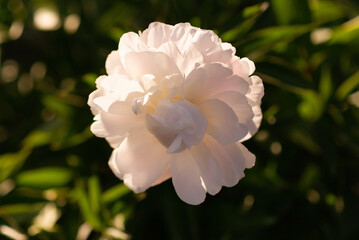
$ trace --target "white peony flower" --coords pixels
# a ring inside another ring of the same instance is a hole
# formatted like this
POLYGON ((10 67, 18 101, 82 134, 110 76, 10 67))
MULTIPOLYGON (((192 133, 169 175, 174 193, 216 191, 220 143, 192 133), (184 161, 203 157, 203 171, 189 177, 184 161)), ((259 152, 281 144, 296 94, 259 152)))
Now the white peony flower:
POLYGON ((116 176, 124 180, 124 183, 136 193, 141 192, 170 178, 179 197, 189 204, 199 204, 204 201, 207 192, 212 195, 218 193, 223 185, 229 187, 236 185, 243 176, 245 168, 251 168, 255 162, 255 156, 240 143, 247 140, 258 130, 262 117, 260 105, 264 90, 261 78, 252 75, 255 69, 253 62, 248 59, 235 56, 235 49, 230 43, 223 43, 213 31, 196 28, 187 23, 180 23, 173 26, 156 22, 149 25, 148 29, 138 34, 131 32, 125 34, 121 37, 118 50, 111 53, 108 57, 106 63, 107 76, 101 76, 96 80, 97 90, 90 94, 88 103, 95 117, 90 130, 97 136, 106 138, 114 150, 108 163, 116 176))

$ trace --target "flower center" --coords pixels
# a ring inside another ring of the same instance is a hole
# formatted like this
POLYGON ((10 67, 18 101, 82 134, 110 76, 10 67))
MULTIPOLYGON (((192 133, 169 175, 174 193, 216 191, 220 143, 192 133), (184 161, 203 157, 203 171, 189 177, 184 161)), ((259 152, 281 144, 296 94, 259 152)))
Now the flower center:
POLYGON ((161 144, 167 148, 167 152, 170 153, 180 152, 188 148, 201 142, 207 129, 207 121, 201 110, 193 104, 187 101, 171 101, 162 99, 158 104, 153 114, 146 114, 146 125, 149 131, 158 139, 161 144))
POLYGON ((149 104, 147 104, 149 101, 149 99, 152 94, 153 93, 148 93, 143 97, 142 97, 134 99, 133 103, 132 104, 132 112, 133 110, 134 114, 139 115, 145 111, 146 113, 146 109, 144 108, 148 107, 146 108, 150 107, 149 104))

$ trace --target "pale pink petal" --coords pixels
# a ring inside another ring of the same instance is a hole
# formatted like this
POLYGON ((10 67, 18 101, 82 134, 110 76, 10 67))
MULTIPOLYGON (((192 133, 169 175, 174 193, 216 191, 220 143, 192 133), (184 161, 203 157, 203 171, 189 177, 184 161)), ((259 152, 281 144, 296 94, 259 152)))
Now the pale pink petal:
POLYGON ((238 76, 232 75, 232 70, 219 63, 212 63, 210 64, 205 64, 203 67, 207 74, 206 82, 202 90, 197 97, 197 99, 203 99, 210 98, 215 95, 227 91, 236 91, 242 94, 247 93, 249 86, 247 81, 238 76))
POLYGON ((249 104, 247 98, 243 95, 237 92, 233 91, 227 91, 216 95, 213 97, 222 101, 232 108, 232 109, 235 113, 239 121, 239 123, 241 123, 245 124, 252 120, 254 116, 252 109, 252 108, 249 104))
POLYGON ((252 112, 254 113, 254 117, 247 124, 248 129, 249 131, 246 137, 241 140, 241 142, 242 142, 249 139, 250 138, 257 132, 262 120, 262 112, 260 107, 262 96, 263 98, 264 93, 264 89, 262 81, 259 77, 255 76, 250 77, 252 81, 252 85, 250 85, 250 90, 246 95, 247 99, 248 97, 249 103, 252 107, 252 112))
POLYGON ((237 184, 240 179, 244 176, 244 172, 246 161, 240 149, 236 143, 225 145, 219 144, 216 140, 209 136, 207 136, 204 141, 211 150, 212 154, 217 160, 221 168, 223 179, 222 185, 224 186, 231 187, 237 184))
POLYGON ((183 72, 185 77, 189 75, 192 70, 196 68, 200 65, 204 63, 204 58, 201 52, 197 49, 195 45, 192 44, 188 46, 184 52, 183 50, 183 56, 185 60, 183 62, 181 66, 181 69, 183 69, 183 72), (191 59, 191 61, 188 61, 188 59, 191 59))
POLYGON ((112 104, 117 100, 117 97, 113 95, 103 95, 105 96, 100 96, 95 98, 93 101, 94 105, 98 107, 101 111, 108 111, 108 109, 111 105, 112 104))
POLYGON ((162 123, 161 119, 151 114, 146 114, 145 119, 146 119, 145 123, 148 131, 152 133, 157 139, 159 143, 160 143, 167 148, 170 147, 170 146, 176 137, 177 133, 173 128, 168 127, 163 123, 162 123))
POLYGON ((154 183, 162 174, 167 168, 170 161, 169 160, 170 155, 166 154, 165 149, 157 140, 154 136, 143 129, 138 129, 130 133, 129 135, 114 152, 109 162, 110 167, 118 177, 124 180, 124 183, 136 193, 144 191, 154 183))
POLYGON ((179 73, 179 71, 176 65, 173 60, 169 58, 166 54, 159 52, 155 52, 143 51, 141 52, 129 52, 125 57, 125 66, 128 72, 131 76, 133 80, 134 79, 140 80, 143 75, 148 74, 152 74, 159 81, 165 77, 172 74, 179 73))
POLYGON ((100 115, 96 115, 97 121, 93 122, 91 125, 90 129, 92 133, 98 137, 108 137, 109 133, 105 126, 101 120, 101 116, 100 115))
POLYGON ((249 102, 252 106, 262 103, 261 102, 261 100, 264 95, 264 88, 262 80, 257 76, 252 76, 251 79, 252 83, 249 87, 249 91, 246 95, 247 98, 248 96, 249 102))
POLYGON ((106 90, 108 95, 109 94, 117 97, 115 98, 121 101, 125 100, 128 96, 130 94, 134 92, 143 92, 143 90, 139 82, 134 80, 130 80, 124 75, 112 75, 105 78, 101 81, 100 86, 106 90))
POLYGON ((193 127, 187 130, 185 130, 181 133, 181 137, 188 147, 199 144, 203 138, 207 128, 208 121, 199 107, 187 101, 177 103, 186 111, 182 113, 184 114, 188 114, 189 118, 193 123, 193 127))
POLYGON ((229 144, 237 141, 241 139, 247 135, 248 131, 245 125, 239 123, 238 119, 234 112, 228 105, 221 101, 217 99, 211 99, 200 102, 198 105, 205 115, 208 121, 207 133, 212 136, 218 141, 222 144, 229 144))
POLYGON ((123 135, 120 135, 112 137, 107 137, 105 138, 110 145, 113 149, 117 148, 123 141, 127 136, 127 134, 123 135))
POLYGON ((248 77, 249 76, 253 74, 255 70, 255 66, 253 62, 254 61, 249 60, 249 59, 245 57, 240 59, 240 63, 245 66, 246 72, 248 73, 248 77))
POLYGON ((103 111, 98 115, 100 119, 99 119, 91 125, 91 130, 96 136, 101 137, 113 137, 119 135, 123 135, 132 129, 137 127, 141 125, 143 120, 143 117, 135 115, 132 111, 132 107, 130 102, 116 102, 111 105, 108 112, 103 111))
POLYGON ((153 48, 158 48, 164 43, 168 42, 171 33, 173 28, 173 26, 157 22, 155 22, 150 24, 148 28, 141 34, 140 33, 140 38, 149 46, 153 48))
POLYGON ((262 120, 262 113, 261 109, 259 105, 256 105, 252 107, 252 110, 254 114, 254 116, 252 120, 248 122, 247 123, 246 125, 248 129, 248 134, 242 139, 239 141, 242 142, 247 140, 250 138, 257 132, 262 120))
POLYGON ((189 23, 179 23, 175 25, 172 31, 170 38, 171 41, 175 42, 178 48, 181 52, 182 53, 187 50, 188 47, 193 44, 192 37, 192 36, 189 30, 192 28, 189 23))
POLYGON ((195 161, 189 151, 183 151, 183 152, 172 154, 171 163, 171 169, 172 181, 176 192, 179 197, 185 202, 193 205, 197 205, 203 202, 206 196, 206 191, 203 186, 200 175, 200 171, 195 161))
POLYGON ((193 70, 186 79, 185 83, 184 84, 184 98, 190 101, 194 101, 199 95, 203 89, 207 76, 206 70, 202 68, 198 68, 194 70, 193 70))
POLYGON ((218 46, 218 50, 213 52, 204 58, 207 63, 216 62, 226 63, 230 61, 233 55, 233 53, 232 49, 229 49, 224 51, 219 47, 218 46))
POLYGON ((180 149, 182 149, 181 141, 183 141, 188 148, 201 142, 206 131, 207 125, 207 121, 206 117, 200 109, 195 105, 187 101, 169 102, 171 101, 162 101, 157 107, 154 113, 146 115, 146 124, 147 128, 158 140, 163 145, 169 148, 168 152, 175 152, 180 149), (180 135, 180 139, 176 137, 180 135), (175 145, 172 145, 173 141, 175 145))
POLYGON ((100 120, 94 122, 91 126, 91 130, 96 136, 101 137, 114 137, 114 136, 126 134, 127 132, 133 128, 137 127, 140 123, 134 118, 130 116, 125 116, 107 113, 108 112, 102 112, 100 115, 100 120))
POLYGON ((104 80, 105 79, 109 76, 103 75, 101 76, 100 76, 96 79, 95 84, 96 82, 96 88, 100 88, 102 86, 100 85, 103 79, 104 80))
POLYGON ((221 43, 221 45, 222 49, 226 51, 226 50, 230 50, 232 51, 232 55, 234 55, 236 52, 236 48, 234 47, 229 43, 224 42, 226 43, 221 43))
POLYGON ((199 50, 206 56, 208 54, 212 52, 217 48, 218 44, 220 44, 220 40, 216 34, 212 31, 208 30, 199 30, 201 31, 196 31, 196 32, 193 37, 193 39, 194 43, 199 50))
POLYGON ((198 66, 203 63, 203 57, 201 53, 197 50, 193 44, 187 47, 187 51, 184 51, 182 54, 175 43, 171 41, 172 42, 168 42, 161 45, 160 50, 168 55, 176 64, 178 68, 183 75, 183 76, 187 76, 190 72, 198 66), (189 62, 188 59, 192 59, 189 62))
POLYGON ((245 79, 246 79, 250 84, 251 80, 248 76, 252 75, 255 70, 255 66, 253 62, 247 58, 240 58, 236 56, 234 56, 232 60, 232 65, 233 73, 245 79))
POLYGON ((238 147, 239 147, 241 152, 244 157, 245 161, 245 167, 248 168, 252 168, 254 166, 256 157, 255 156, 255 155, 250 152, 249 151, 244 145, 238 142, 236 143, 238 147))
POLYGON ((126 74, 126 72, 121 62, 119 51, 118 50, 116 51, 112 51, 108 56, 105 65, 107 74, 110 75, 126 74))
POLYGON ((169 179, 170 177, 171 179, 171 174, 170 163, 168 166, 160 176, 151 186, 154 186, 159 184, 169 179))
POLYGON ((218 37, 213 31, 207 30, 202 30, 196 32, 193 37, 194 44, 202 53, 204 57, 205 63, 212 63, 217 62, 226 63, 231 61, 235 52, 235 48, 231 44, 227 43, 222 43, 218 37))
POLYGON ((88 102, 87 102, 90 107, 91 111, 93 115, 97 115, 101 110, 101 107, 97 105, 94 101, 97 98, 102 96, 106 94, 104 89, 102 89, 100 88, 91 93, 89 96, 88 102))
POLYGON ((127 53, 132 52, 148 50, 150 49, 146 44, 142 42, 138 34, 137 34, 133 32, 130 32, 123 34, 119 42, 119 52, 121 59, 122 64, 124 65, 124 59, 127 54, 127 53))
POLYGON ((223 177, 222 173, 221 168, 218 162, 213 156, 210 149, 206 145, 205 143, 201 143, 201 144, 194 146, 189 150, 198 167, 200 172, 200 175, 203 181, 207 191, 209 194, 213 195, 217 194, 220 190, 222 186, 223 177))

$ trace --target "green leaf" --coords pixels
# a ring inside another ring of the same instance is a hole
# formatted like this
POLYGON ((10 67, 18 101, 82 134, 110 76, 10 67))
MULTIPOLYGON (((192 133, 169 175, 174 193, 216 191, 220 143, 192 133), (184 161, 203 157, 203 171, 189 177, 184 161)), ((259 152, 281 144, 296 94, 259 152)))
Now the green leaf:
POLYGON ((0 183, 2 182, 14 173, 20 169, 31 152, 26 150, 23 150, 17 153, 9 153, 1 155, 0 156, 0 183))
POLYGON ((346 29, 336 29, 333 33, 331 39, 329 40, 329 44, 333 45, 334 44, 343 44, 347 45, 350 44, 354 44, 358 45, 359 37, 359 27, 357 28, 348 30, 346 29))
POLYGON ((309 32, 314 27, 311 25, 294 25, 290 26, 280 26, 270 27, 256 31, 251 34, 246 38, 242 41, 233 44, 240 48, 241 54, 248 56, 252 56, 251 59, 263 55, 269 51, 272 51, 274 47, 282 46, 288 44, 304 34, 309 32))
POLYGON ((348 96, 358 85, 359 87, 359 71, 357 71, 357 72, 343 82, 339 87, 336 92, 336 97, 341 100, 342 100, 348 96))
POLYGON ((309 23, 311 18, 311 13, 308 4, 307 0, 271 0, 271 5, 276 17, 278 22, 283 25, 294 24, 298 24, 309 23))
POLYGON ((41 209, 44 205, 44 203, 38 203, 32 204, 21 203, 17 204, 9 204, 0 206, 0 215, 19 215, 26 214, 24 215, 35 213, 41 210, 41 209))
POLYGON ((301 93, 302 101, 298 106, 298 111, 300 116, 304 119, 312 122, 316 121, 322 116, 324 104, 322 99, 318 93, 312 90, 306 90, 301 93))
POLYGON ((293 128, 290 132, 289 135, 290 139, 296 144, 304 148, 310 152, 316 154, 322 151, 320 147, 312 137, 309 132, 302 128, 301 129, 297 128, 293 128))
POLYGON ((313 19, 320 24, 340 19, 346 16, 344 4, 338 1, 319 0, 321 1, 310 1, 310 7, 312 11, 313 19))
POLYGON ((130 193, 131 191, 128 187, 123 184, 119 184, 107 190, 102 194, 102 198, 105 203, 110 203, 120 199, 124 196, 130 193))
POLYGON ((237 39, 241 38, 241 36, 245 36, 250 30, 257 21, 258 17, 267 9, 262 7, 265 4, 256 4, 258 5, 251 6, 244 9, 243 14, 246 19, 242 22, 233 27, 229 30, 221 34, 220 36, 222 40, 228 42, 232 42, 236 40, 237 39))
POLYGON ((281 88, 298 93, 311 87, 298 70, 290 66, 286 66, 282 64, 273 63, 269 61, 265 62, 260 62, 256 63, 257 71, 256 69, 256 74, 263 79, 263 80, 278 86, 281 88))
POLYGON ((42 98, 42 102, 47 108, 56 113, 63 116, 68 116, 72 114, 73 109, 64 101, 58 97, 57 97, 53 95, 46 95, 44 94, 42 98))
POLYGON ((88 73, 84 75, 83 74, 82 80, 83 78, 83 81, 91 87, 95 88, 96 86, 96 80, 98 76, 97 74, 92 73, 88 73))
POLYGON ((322 67, 321 76, 319 84, 319 90, 321 98, 322 98, 326 103, 332 94, 333 90, 333 86, 331 74, 330 67, 326 66, 322 67))
POLYGON ((83 216, 88 223, 96 230, 100 230, 102 226, 102 225, 101 221, 99 217, 93 210, 87 194, 83 187, 79 186, 77 186, 74 193, 75 198, 77 201, 83 216))
POLYGON ((72 171, 66 168, 56 167, 46 167, 42 168, 24 171, 18 174, 16 178, 16 182, 19 186, 26 187, 43 189, 63 187, 67 185, 72 179, 73 175, 72 171))
MULTIPOLYGON (((57 150, 68 148, 79 145, 83 143, 90 138, 94 136, 90 130, 90 126, 89 126, 83 130, 83 131, 70 136, 68 137, 59 135, 62 137, 61 142, 60 140, 58 144, 52 146, 53 148, 57 150)), ((63 130, 62 133, 64 132, 63 130)))
POLYGON ((101 189, 99 180, 97 176, 91 176, 93 177, 89 178, 88 183, 89 196, 90 204, 92 211, 97 214, 100 212, 101 204, 101 189))
POLYGON ((358 45, 359 39, 359 17, 356 17, 344 23, 338 27, 334 29, 332 36, 329 42, 329 44, 343 44, 347 45, 349 44, 358 45))
POLYGON ((53 132, 49 131, 35 130, 26 136, 26 137, 23 141, 25 148, 32 148, 41 146, 50 143, 53 132))
POLYGON ((298 184, 298 189, 304 192, 305 192, 314 185, 315 181, 318 179, 319 175, 319 170, 315 165, 311 164, 306 167, 306 168, 303 172, 298 184))

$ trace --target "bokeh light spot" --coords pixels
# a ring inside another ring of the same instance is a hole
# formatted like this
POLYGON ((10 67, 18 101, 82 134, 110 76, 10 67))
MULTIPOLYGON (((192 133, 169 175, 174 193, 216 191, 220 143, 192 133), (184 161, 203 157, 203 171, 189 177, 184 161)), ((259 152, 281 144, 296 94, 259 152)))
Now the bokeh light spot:
POLYGON ((13 81, 17 78, 19 69, 18 63, 14 60, 8 60, 4 62, 1 71, 1 75, 2 81, 8 83, 13 81))
POLYGON ((79 26, 81 21, 79 16, 76 14, 72 14, 68 16, 67 16, 64 23, 64 27, 65 31, 69 34, 72 34, 76 32, 79 26))
POLYGON ((319 202, 320 198, 320 194, 314 189, 309 189, 307 193, 307 199, 310 203, 315 204, 319 202))
POLYGON ((275 155, 279 155, 282 151, 282 145, 278 142, 276 141, 272 143, 270 148, 272 153, 275 155))
POLYGON ((21 94, 25 94, 31 92, 33 88, 33 79, 27 74, 22 74, 18 82, 18 89, 21 94))
POLYGON ((40 30, 47 31, 57 30, 60 26, 61 25, 59 16, 57 12, 49 8, 40 8, 35 11, 34 16, 34 24, 36 28, 40 30))
POLYGON ((24 26, 23 22, 19 21, 14 21, 11 26, 9 30, 9 35, 10 39, 15 40, 21 37, 21 36, 23 32, 24 26))
POLYGON ((30 74, 34 79, 39 80, 44 78, 46 73, 46 66, 43 62, 39 62, 39 61, 33 64, 30 70, 30 74))

